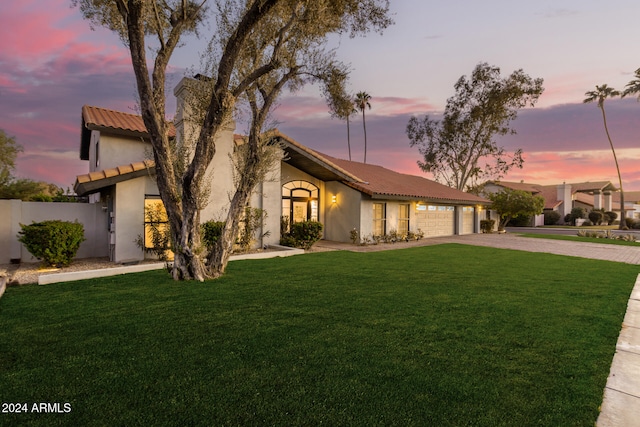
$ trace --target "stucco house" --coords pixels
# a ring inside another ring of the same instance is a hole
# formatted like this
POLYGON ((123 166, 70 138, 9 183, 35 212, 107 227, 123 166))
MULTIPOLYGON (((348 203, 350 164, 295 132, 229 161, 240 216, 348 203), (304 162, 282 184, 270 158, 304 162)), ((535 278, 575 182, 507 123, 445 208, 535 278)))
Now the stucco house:
MULTIPOLYGON (((362 236, 382 235, 394 230, 401 234, 421 230, 426 237, 479 232, 479 222, 490 202, 482 197, 456 190, 421 177, 399 173, 380 166, 338 159, 311 149, 276 130, 269 135, 282 152, 282 159, 273 169, 270 177, 258 185, 249 205, 266 210, 267 216, 263 229, 256 234, 263 235, 257 246, 279 244, 281 217, 287 217, 289 221, 316 220, 324 224, 324 239, 349 242, 351 230, 355 229, 362 236)), ((91 106, 83 106, 80 158, 89 162, 89 173, 77 177, 74 189, 78 195, 89 195, 91 203, 100 203, 109 218, 105 238, 111 259, 117 262, 144 259, 144 253, 134 241, 137 236, 145 236, 145 208, 161 202, 155 179, 155 172, 147 132, 140 116, 91 106)), ((200 213, 201 221, 225 219, 229 203, 229 194, 234 188, 231 157, 243 140, 230 125, 218 135, 216 155, 210 169, 213 176, 208 203, 200 213)), ((174 92, 178 99, 176 126, 171 135, 180 139, 187 121, 185 104, 180 96, 184 78, 174 92)))
MULTIPOLYGON (((618 189, 609 181, 605 181, 574 183, 564 183, 556 185, 543 185, 520 182, 494 181, 488 181, 484 187, 485 193, 497 192, 504 188, 527 191, 534 195, 542 196, 545 200, 544 211, 553 210, 559 212, 562 218, 571 212, 572 208, 583 207, 587 212, 593 209, 601 209, 620 212, 619 195, 617 201, 614 195, 618 194, 618 189)), ((544 214, 535 216, 532 225, 537 226, 544 225, 544 214)), ((632 208, 626 207, 625 212, 628 217, 632 216, 632 208)))

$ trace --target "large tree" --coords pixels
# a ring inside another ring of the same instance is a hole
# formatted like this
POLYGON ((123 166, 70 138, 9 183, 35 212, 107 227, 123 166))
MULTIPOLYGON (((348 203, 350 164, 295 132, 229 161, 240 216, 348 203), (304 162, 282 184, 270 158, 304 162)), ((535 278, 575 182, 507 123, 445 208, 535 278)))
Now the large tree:
POLYGON ((606 114, 604 106, 604 101, 608 98, 620 96, 622 94, 613 88, 609 87, 606 83, 596 87, 596 91, 589 91, 585 93, 586 97, 583 102, 586 103, 597 102, 597 106, 601 111, 606 135, 608 139, 613 155, 619 181, 620 195, 620 212, 621 212, 619 229, 627 229, 625 218, 625 206, 623 186, 620 169, 612 140, 608 128, 606 114))
POLYGON ((7 135, 3 129, 0 129, 0 187, 8 184, 12 179, 13 170, 15 169, 15 163, 18 153, 23 152, 23 147, 16 142, 15 138, 7 135))
POLYGON ((500 68, 480 62, 475 68, 470 77, 462 76, 455 85, 455 95, 448 99, 443 116, 439 121, 426 116, 419 118, 414 116, 409 120, 406 130, 411 146, 417 146, 423 158, 417 162, 422 171, 432 173, 436 180, 462 191, 477 184, 478 180, 492 178, 497 179, 503 176, 513 167, 523 167, 522 150, 518 149, 513 153, 509 153, 497 144, 495 137, 510 134, 515 134, 515 130, 510 127, 511 122, 516 119, 519 110, 527 106, 533 107, 544 90, 541 78, 532 79, 520 69, 505 78, 500 77, 500 68), (486 161, 484 167, 479 164, 486 161))
POLYGON ((355 102, 356 108, 362 112, 363 125, 364 135, 364 163, 366 163, 367 149, 367 142, 366 125, 365 112, 366 108, 371 109, 371 96, 367 92, 361 91, 356 94, 355 102))
POLYGON ((355 102, 353 96, 348 94, 343 94, 343 96, 334 96, 329 103, 330 111, 329 111, 332 117, 336 117, 346 121, 347 129, 347 135, 348 157, 351 162, 352 159, 350 141, 350 118, 358 111, 354 106, 355 102))
MULTIPOLYGON (((71 0, 93 24, 104 26, 118 33, 129 48, 136 80, 141 113, 151 141, 159 191, 167 212, 174 245, 173 277, 178 280, 191 279, 202 280, 222 274, 228 258, 228 251, 218 248, 209 255, 209 263, 204 263, 200 242, 199 211, 208 168, 216 152, 216 136, 230 120, 241 98, 251 101, 251 94, 261 93, 263 101, 269 97, 264 81, 279 93, 284 85, 277 84, 283 74, 290 74, 293 88, 306 81, 294 79, 293 75, 300 75, 304 66, 317 64, 316 59, 324 54, 328 33, 349 32, 352 36, 364 33, 370 29, 381 30, 391 23, 388 14, 388 0, 216 0, 155 0, 71 0), (165 88, 167 67, 174 52, 181 44, 183 35, 196 32, 211 14, 217 27, 213 30, 210 84, 197 133, 186 157, 180 151, 181 147, 169 139, 165 88), (313 52, 311 56, 300 55, 290 56, 292 50, 299 52, 313 52), (292 60, 301 68, 292 69, 292 60)), ((257 180, 253 178, 238 183, 238 189, 232 199, 224 235, 225 245, 232 241, 242 209, 237 209, 249 196, 257 180)), ((260 155, 258 136, 249 136, 249 142, 253 137, 256 142, 254 149, 248 149, 241 171, 261 167, 256 157, 260 155)), ((256 109, 270 110, 274 102, 257 103, 254 97, 256 109)), ((264 122, 254 111, 253 120, 259 129, 264 122)))
POLYGON ((505 188, 498 192, 488 194, 487 196, 492 202, 491 209, 495 210, 500 217, 499 229, 504 229, 511 219, 521 216, 525 216, 529 217, 541 214, 544 208, 544 198, 541 196, 534 196, 529 192, 521 190, 516 190, 505 188))

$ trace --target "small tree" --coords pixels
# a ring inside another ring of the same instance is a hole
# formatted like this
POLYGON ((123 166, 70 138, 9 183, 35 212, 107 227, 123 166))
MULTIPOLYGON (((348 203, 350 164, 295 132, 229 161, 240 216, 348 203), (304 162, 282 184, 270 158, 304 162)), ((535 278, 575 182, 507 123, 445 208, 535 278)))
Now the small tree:
POLYGON ((411 117, 406 128, 406 132, 412 146, 417 146, 422 157, 417 163, 423 171, 432 173, 436 180, 463 191, 475 185, 478 180, 493 177, 497 179, 503 176, 513 167, 521 168, 523 163, 522 150, 518 149, 510 155, 503 147, 498 146, 494 138, 498 136, 516 133, 509 125, 517 116, 518 110, 527 106, 533 107, 544 90, 542 86, 543 79, 533 79, 521 70, 514 71, 508 78, 500 78, 500 68, 481 63, 476 66, 469 78, 462 76, 455 85, 455 95, 448 99, 442 119, 434 120, 427 116, 423 118, 411 117), (480 161, 488 161, 483 168, 480 161))
POLYGON ((602 222, 604 218, 604 213, 600 210, 595 209, 591 211, 590 211, 588 215, 589 220, 595 225, 600 225, 602 222))
POLYGON ((544 212, 544 224, 547 225, 557 225, 561 218, 561 214, 557 211, 551 210, 544 212))
POLYGON ((496 211, 500 217, 499 229, 504 229, 511 219, 520 216, 532 216, 541 214, 544 207, 544 198, 540 196, 535 196, 528 192, 521 190, 516 190, 505 188, 500 191, 495 193, 491 193, 487 196, 492 202, 492 209, 496 211))

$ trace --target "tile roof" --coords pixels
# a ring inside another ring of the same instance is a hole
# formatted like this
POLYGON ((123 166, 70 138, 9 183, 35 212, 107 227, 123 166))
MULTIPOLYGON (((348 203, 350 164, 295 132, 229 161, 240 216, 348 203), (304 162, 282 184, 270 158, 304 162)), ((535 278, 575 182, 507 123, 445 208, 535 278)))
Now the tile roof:
POLYGON ((540 192, 540 185, 521 182, 496 181, 495 181, 488 181, 487 184, 493 184, 497 185, 514 190, 519 190, 526 191, 530 192, 534 194, 540 192))
MULTIPOLYGON (((141 115, 134 114, 116 111, 99 107, 85 105, 82 108, 82 117, 84 126, 90 129, 110 129, 143 134, 147 136, 147 130, 142 119, 141 115)), ((169 136, 175 136, 175 129, 172 123, 170 123, 169 132, 169 136)))
POLYGON ((381 166, 339 159, 323 154, 325 158, 364 181, 358 182, 344 182, 349 186, 375 198, 389 198, 394 197, 420 199, 424 201, 479 204, 490 204, 490 201, 482 197, 461 191, 422 177, 396 172, 381 166))
POLYGON ((74 186, 74 191, 81 196, 89 194, 111 185, 147 174, 155 173, 155 163, 151 160, 144 160, 146 161, 132 163, 127 165, 120 166, 77 176, 74 186))

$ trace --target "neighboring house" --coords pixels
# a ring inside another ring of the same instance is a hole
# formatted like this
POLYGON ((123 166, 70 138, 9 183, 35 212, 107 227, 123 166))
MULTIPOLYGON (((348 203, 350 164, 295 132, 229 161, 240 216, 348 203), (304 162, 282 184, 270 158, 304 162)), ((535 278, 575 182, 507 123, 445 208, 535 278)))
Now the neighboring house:
MULTIPOLYGON (((640 219, 640 191, 624 191, 625 203, 625 209, 627 213, 627 216, 636 219, 640 219)), ((619 205, 620 199, 620 193, 615 193, 613 198, 614 202, 619 205)))
MULTIPOLYGON (((488 181, 483 188, 486 193, 497 192, 504 188, 527 191, 534 195, 542 196, 545 200, 544 211, 553 210, 559 212, 563 219, 573 208, 580 207, 584 208, 587 212, 593 209, 601 209, 619 212, 620 208, 619 201, 614 201, 618 190, 611 182, 607 181, 575 183, 569 184, 565 183, 557 185, 543 185, 520 182, 494 181, 488 181)), ((544 225, 544 214, 535 216, 532 225, 537 226, 544 225)), ((625 209, 627 217, 632 216, 632 212, 629 207, 625 209)))
MULTIPOLYGON (((422 231, 426 237, 479 232, 479 221, 490 202, 484 198, 457 190, 420 177, 398 173, 383 167, 338 159, 313 150, 277 131, 269 133, 275 146, 282 150, 282 159, 274 168, 270 177, 257 186, 250 203, 252 207, 264 209, 267 213, 264 229, 256 233, 262 236, 259 246, 279 243, 281 217, 287 217, 290 222, 317 220, 324 224, 324 239, 350 242, 350 232, 355 229, 361 237, 387 234, 394 229, 400 234, 422 231)), ((134 241, 139 236, 145 237, 145 208, 161 203, 156 183, 150 143, 141 116, 84 105, 82 113, 81 159, 89 161, 89 173, 78 176, 74 188, 79 195, 89 195, 92 203, 101 203, 110 221, 104 237, 111 259, 117 262, 144 259, 144 254, 134 241)), ((213 175, 208 203, 200 213, 201 221, 225 219, 229 203, 229 196, 234 189, 232 157, 237 146, 244 142, 243 137, 234 134, 231 124, 219 134, 216 143, 216 154, 209 172, 213 175)), ((188 125, 185 104, 180 95, 186 78, 182 80, 174 92, 178 98, 177 131, 172 130, 170 135, 180 137, 188 125)))

